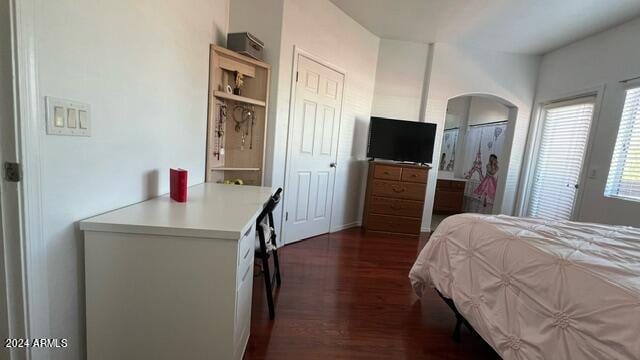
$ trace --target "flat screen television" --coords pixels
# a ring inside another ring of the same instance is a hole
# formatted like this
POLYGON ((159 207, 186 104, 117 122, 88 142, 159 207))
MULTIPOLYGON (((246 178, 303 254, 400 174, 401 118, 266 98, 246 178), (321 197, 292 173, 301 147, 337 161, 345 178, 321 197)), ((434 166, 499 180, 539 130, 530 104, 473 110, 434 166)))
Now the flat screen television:
POLYGON ((426 164, 432 162, 436 129, 436 124, 412 121, 398 120, 379 117, 371 117, 367 151, 367 156, 371 158, 377 158, 398 161, 402 161, 426 164))

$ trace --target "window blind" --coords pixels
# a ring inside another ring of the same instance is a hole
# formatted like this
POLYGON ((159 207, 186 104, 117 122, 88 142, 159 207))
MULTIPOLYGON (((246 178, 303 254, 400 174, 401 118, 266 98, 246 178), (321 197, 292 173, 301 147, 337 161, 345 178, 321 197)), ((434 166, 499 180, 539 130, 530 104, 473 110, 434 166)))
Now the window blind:
POLYGON ((605 188, 605 195, 608 196, 620 197, 635 200, 640 200, 640 86, 627 90, 619 129, 617 137, 606 187, 605 188))
POLYGON ((571 219, 589 134, 595 101, 594 97, 589 97, 547 106, 543 109, 542 126, 542 132, 539 140, 532 187, 529 199, 528 216, 564 220, 571 219))

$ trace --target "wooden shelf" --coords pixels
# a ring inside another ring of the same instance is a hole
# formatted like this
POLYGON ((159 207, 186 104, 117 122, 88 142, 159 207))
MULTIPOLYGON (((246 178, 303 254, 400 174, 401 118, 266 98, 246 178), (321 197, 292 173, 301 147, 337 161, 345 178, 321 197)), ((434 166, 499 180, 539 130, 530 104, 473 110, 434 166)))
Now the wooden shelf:
POLYGON ((264 178, 266 139, 268 125, 270 73, 271 69, 270 65, 258 60, 252 59, 216 45, 211 45, 209 61, 210 68, 209 75, 207 134, 207 152, 205 180, 214 183, 240 179, 247 185, 262 185, 264 178), (252 109, 252 120, 242 122, 238 128, 234 116, 238 107, 248 108, 252 109), (240 95, 225 92, 226 87, 236 88, 237 72, 244 75, 240 95), (221 111, 224 106, 228 111, 221 111))
POLYGON ((262 170, 260 168, 242 167, 213 167, 209 170, 213 171, 217 171, 215 170, 222 171, 258 171, 262 170))
POLYGON ((250 98, 237 95, 231 94, 221 91, 216 90, 215 92, 214 90, 214 96, 230 100, 241 102, 258 106, 265 107, 266 105, 265 101, 262 101, 250 98))

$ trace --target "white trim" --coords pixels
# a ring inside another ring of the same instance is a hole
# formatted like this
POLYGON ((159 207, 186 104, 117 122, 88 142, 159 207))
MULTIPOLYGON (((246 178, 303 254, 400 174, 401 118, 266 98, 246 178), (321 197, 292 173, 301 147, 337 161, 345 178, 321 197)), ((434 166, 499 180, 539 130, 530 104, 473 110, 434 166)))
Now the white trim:
POLYGON ((337 225, 331 228, 330 233, 333 233, 348 229, 357 227, 361 227, 362 223, 361 221, 357 221, 353 222, 340 225, 337 225))
MULTIPOLYGON (((0 339, 23 337, 25 333, 24 329, 25 317, 24 319, 22 268, 20 244, 21 237, 20 224, 19 185, 0 179, 0 333, 0 339)), ((13 81, 13 55, 11 51, 0 51, 0 92, 2 98, 0 102, 0 163, 7 161, 14 162, 18 160, 17 155, 15 123, 14 99, 15 87, 13 81)), ((0 7, 0 48, 5 49, 12 49, 13 43, 13 14, 11 2, 1 2, 0 7)), ((3 349, 0 353, 6 354, 7 358, 24 358, 26 352, 21 349, 3 349)))
MULTIPOLYGON (((23 177, 21 194, 22 210, 23 242, 22 246, 23 256, 23 279, 25 286, 25 298, 26 336, 30 338, 50 338, 49 312, 46 245, 44 239, 43 230, 41 162, 41 138, 44 132, 44 122, 40 121, 39 112, 40 108, 37 67, 36 40, 36 0, 11 0, 13 5, 14 29, 14 74, 17 80, 16 103, 19 155, 20 162, 23 166, 23 177)), ((49 349, 40 348, 35 351, 28 350, 27 359, 50 359, 51 353, 49 349)))
POLYGON ((608 160, 606 167, 604 187, 601 192, 605 198, 614 199, 620 201, 639 203, 640 199, 629 196, 611 194, 607 194, 607 190, 611 173, 620 130, 622 124, 624 109, 627 101, 627 90, 640 88, 640 78, 636 77, 618 82, 618 84, 612 86, 610 90, 614 92, 616 105, 615 116, 612 121, 615 121, 615 132, 614 139, 611 144, 608 160))
POLYGON ((526 216, 526 208, 527 208, 530 195, 531 185, 533 178, 533 164, 535 160, 535 144, 539 143, 540 134, 539 133, 540 128, 539 124, 542 113, 542 104, 537 104, 531 112, 531 120, 529 126, 522 166, 520 177, 520 181, 517 192, 519 195, 516 200, 516 205, 514 215, 522 217, 526 216))
MULTIPOLYGON (((283 182, 283 189, 287 188, 290 172, 290 158, 292 143, 292 122, 295 116, 295 100, 297 84, 296 77, 298 70, 298 60, 299 56, 303 56, 335 71, 343 75, 343 87, 341 96, 340 113, 340 126, 338 130, 338 148, 336 152, 336 162, 338 166, 335 170, 333 183, 332 204, 330 211, 329 232, 332 228, 334 199, 335 199, 335 184, 341 167, 338 162, 339 158, 338 154, 340 143, 340 138, 342 131, 344 111, 344 102, 347 80, 347 72, 339 67, 294 45, 293 58, 293 63, 291 77, 291 83, 289 103, 289 112, 287 124, 287 141, 285 159, 285 172, 283 182)), ((283 191, 283 210, 281 220, 281 235, 282 243, 285 244, 295 243, 287 240, 286 215, 288 207, 288 200, 287 191, 283 191)))

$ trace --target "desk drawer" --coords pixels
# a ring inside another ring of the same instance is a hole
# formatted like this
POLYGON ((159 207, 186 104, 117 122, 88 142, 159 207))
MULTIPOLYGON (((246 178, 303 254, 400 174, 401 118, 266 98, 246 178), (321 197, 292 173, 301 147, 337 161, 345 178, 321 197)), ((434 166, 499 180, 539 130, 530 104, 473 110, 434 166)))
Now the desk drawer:
POLYGON ((393 180, 401 180, 401 175, 402 169, 399 167, 390 166, 382 165, 375 165, 374 174, 374 178, 380 179, 393 180))
POLYGON ((423 202, 417 201, 396 199, 377 197, 373 196, 369 205, 369 209, 370 213, 379 214, 395 215, 400 216, 421 218, 423 211, 423 202))
POLYGON ((248 335, 249 337, 251 313, 252 297, 253 275, 252 271, 250 271, 246 278, 237 291, 236 296, 236 302, 234 332, 234 348, 236 349, 236 353, 241 355, 243 349, 246 343, 248 335))
POLYGON ((417 183, 401 182, 381 180, 374 180, 372 183, 372 195, 375 196, 414 200, 423 201, 426 189, 425 185, 421 183, 417 183))
POLYGON ((246 230, 242 237, 239 241, 238 246, 238 267, 241 267, 243 263, 249 261, 249 254, 255 251, 255 226, 253 225, 247 230, 246 230))
POLYGON ((410 234, 418 235, 420 232, 421 222, 421 218, 413 218, 374 214, 370 214, 368 218, 367 229, 375 231, 382 231, 386 232, 410 234))
POLYGON ((237 288, 241 287, 246 278, 252 276, 252 274, 247 275, 253 269, 255 246, 255 235, 254 226, 252 225, 244 234, 238 245, 237 274, 237 288))
POLYGON ((402 170, 402 175, 401 180, 403 181, 421 183, 426 184, 427 180, 427 173, 428 175, 427 169, 411 168, 406 168, 402 170))

